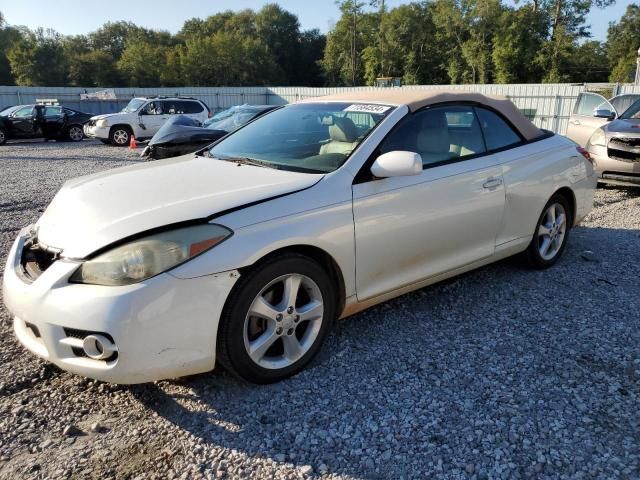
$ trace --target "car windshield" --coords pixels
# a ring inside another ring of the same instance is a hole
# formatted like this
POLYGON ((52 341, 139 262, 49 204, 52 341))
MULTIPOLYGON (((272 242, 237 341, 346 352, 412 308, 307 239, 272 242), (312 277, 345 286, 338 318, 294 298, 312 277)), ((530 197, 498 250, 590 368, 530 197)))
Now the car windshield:
POLYGON ((121 112, 124 113, 131 113, 137 111, 144 103, 145 105, 146 100, 140 99, 132 99, 127 105, 127 106, 123 108, 121 112))
POLYGON ((624 119, 640 119, 640 99, 638 99, 626 110, 623 113, 619 118, 624 119))
POLYGON ((223 160, 252 161, 269 167, 294 171, 318 173, 328 173, 340 167, 359 144, 394 107, 368 104, 336 103, 302 103, 284 107, 257 119, 215 145, 209 152, 212 157, 223 160))
POLYGON ((251 119, 260 111, 254 108, 243 108, 233 107, 217 114, 205 122, 203 126, 209 129, 218 130, 229 132, 236 129, 251 120, 251 119))
POLYGON ((10 114, 19 108, 19 106, 13 106, 11 107, 5 108, 4 110, 0 111, 0 116, 6 116, 10 114))

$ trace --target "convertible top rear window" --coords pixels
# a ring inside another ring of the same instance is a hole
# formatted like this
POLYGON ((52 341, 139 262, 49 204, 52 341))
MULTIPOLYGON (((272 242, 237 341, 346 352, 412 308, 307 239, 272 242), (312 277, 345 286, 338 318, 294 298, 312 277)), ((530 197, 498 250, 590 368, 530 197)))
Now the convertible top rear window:
POLYGON ((212 157, 223 160, 250 160, 269 167, 295 171, 319 173, 328 173, 340 167, 360 143, 394 107, 366 104, 365 108, 351 102, 347 103, 328 102, 326 103, 304 103, 287 106, 259 118, 215 145, 210 151, 212 157))

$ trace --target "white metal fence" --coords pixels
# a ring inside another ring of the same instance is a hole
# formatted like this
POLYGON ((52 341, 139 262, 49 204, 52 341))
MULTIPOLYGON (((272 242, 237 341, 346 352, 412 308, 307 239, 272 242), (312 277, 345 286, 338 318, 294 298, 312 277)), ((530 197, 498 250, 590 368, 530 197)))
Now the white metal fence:
MULTIPOLYGON (((314 96, 320 96, 341 92, 357 90, 372 90, 376 87, 313 88, 309 87, 198 87, 176 88, 114 88, 118 100, 80 100, 80 94, 98 90, 94 88, 89 89, 74 87, 30 87, 0 86, 0 108, 11 105, 33 103, 38 99, 57 99, 62 104, 91 113, 109 113, 119 110, 134 96, 160 95, 176 95, 196 97, 202 100, 214 111, 241 104, 283 104, 314 96)), ((612 96, 624 93, 640 93, 640 87, 631 85, 611 84, 505 84, 501 85, 428 85, 399 87, 405 89, 452 89, 474 91, 481 93, 508 96, 537 126, 562 134, 566 132, 568 121, 576 99, 581 92, 591 90, 606 92, 612 96)))

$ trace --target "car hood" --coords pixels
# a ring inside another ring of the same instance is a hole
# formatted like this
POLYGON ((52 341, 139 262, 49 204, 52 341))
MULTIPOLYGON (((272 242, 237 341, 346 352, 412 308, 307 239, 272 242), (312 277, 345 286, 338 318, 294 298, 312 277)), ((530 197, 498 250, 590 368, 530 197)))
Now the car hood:
POLYGON ((99 249, 130 236, 156 228, 180 222, 205 218, 220 212, 309 187, 318 182, 324 175, 293 172, 235 163, 190 154, 181 157, 116 169, 71 180, 65 183, 36 224, 39 243, 62 251, 62 255, 69 258, 83 258, 99 249))
POLYGON ((611 122, 607 124, 604 128, 605 131, 614 134, 620 133, 631 134, 640 137, 640 119, 619 119, 611 122))
POLYGON ((121 115, 123 113, 119 112, 115 112, 117 113, 104 114, 93 116, 89 119, 95 121, 104 119, 112 117, 117 115, 121 115))

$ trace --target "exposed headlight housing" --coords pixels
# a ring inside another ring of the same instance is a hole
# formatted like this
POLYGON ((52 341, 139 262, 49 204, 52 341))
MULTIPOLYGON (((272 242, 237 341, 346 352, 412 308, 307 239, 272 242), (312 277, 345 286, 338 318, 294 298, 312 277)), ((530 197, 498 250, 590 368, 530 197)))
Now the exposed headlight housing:
POLYGON ((592 135, 589 141, 589 144, 595 146, 600 146, 605 147, 606 145, 606 135, 604 131, 602 129, 598 128, 592 135))
POLYGON ((121 286, 137 283, 169 270, 187 261, 217 245, 232 235, 232 231, 222 226, 214 224, 204 224, 172 230, 151 235, 132 241, 101 254, 85 262, 74 272, 69 281, 73 283, 78 283, 111 286, 121 286))
POLYGON ((96 124, 97 127, 107 127, 108 125, 108 120, 106 119, 101 119, 97 121, 96 124))

